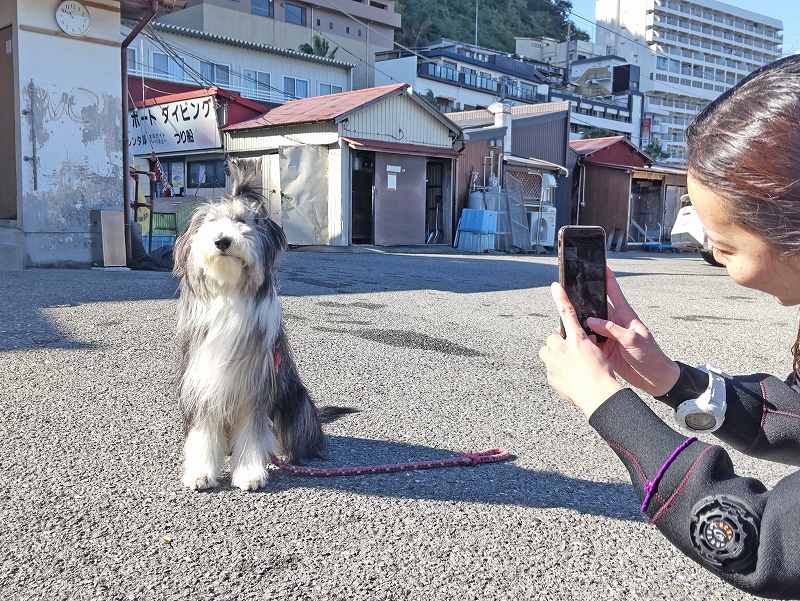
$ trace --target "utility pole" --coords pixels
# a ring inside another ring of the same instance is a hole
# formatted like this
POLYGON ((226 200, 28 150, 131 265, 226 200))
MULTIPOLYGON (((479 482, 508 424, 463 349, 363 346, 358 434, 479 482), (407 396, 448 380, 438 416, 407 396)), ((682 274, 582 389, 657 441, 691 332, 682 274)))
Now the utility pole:
POLYGON ((475 5, 475 46, 478 46, 478 8, 479 0, 476 0, 475 5))
POLYGON ((570 69, 571 33, 571 20, 567 19, 567 24, 566 47, 566 59, 564 71, 563 83, 565 88, 567 87, 570 81, 570 69))

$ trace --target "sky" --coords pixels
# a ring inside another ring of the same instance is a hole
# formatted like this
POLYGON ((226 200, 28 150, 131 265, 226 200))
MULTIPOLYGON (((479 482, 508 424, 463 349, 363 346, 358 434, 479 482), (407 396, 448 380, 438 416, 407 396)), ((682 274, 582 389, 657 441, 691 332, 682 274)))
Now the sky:
MULTIPOLYGON (((800 52, 800 3, 796 0, 729 0, 725 3, 782 20, 784 27, 784 54, 800 52)), ((595 0, 571 0, 574 12, 583 17, 594 20, 595 0)), ((573 20, 580 29, 587 31, 594 38, 593 26, 582 19, 574 18, 573 20)))

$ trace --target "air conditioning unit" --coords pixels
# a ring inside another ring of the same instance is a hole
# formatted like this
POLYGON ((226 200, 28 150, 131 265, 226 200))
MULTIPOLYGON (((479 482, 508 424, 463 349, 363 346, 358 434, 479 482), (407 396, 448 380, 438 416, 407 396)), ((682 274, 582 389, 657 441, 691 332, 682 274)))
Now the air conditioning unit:
POLYGON ((545 204, 541 208, 541 219, 539 210, 531 211, 527 212, 531 246, 535 247, 537 245, 547 247, 554 247, 556 239, 556 224, 557 212, 555 206, 545 204), (538 240, 537 237, 537 229, 538 231, 538 240))

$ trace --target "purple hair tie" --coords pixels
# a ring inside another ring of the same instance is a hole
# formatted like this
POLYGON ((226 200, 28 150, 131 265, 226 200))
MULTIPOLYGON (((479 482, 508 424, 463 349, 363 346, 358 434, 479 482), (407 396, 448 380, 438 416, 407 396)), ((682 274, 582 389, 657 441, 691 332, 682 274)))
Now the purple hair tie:
POLYGON ((649 504, 658 487, 660 481, 664 474, 680 453, 698 439, 695 437, 690 437, 683 441, 668 457, 661 466, 652 479, 647 480, 644 484, 645 495, 641 507, 641 512, 646 513, 649 504))

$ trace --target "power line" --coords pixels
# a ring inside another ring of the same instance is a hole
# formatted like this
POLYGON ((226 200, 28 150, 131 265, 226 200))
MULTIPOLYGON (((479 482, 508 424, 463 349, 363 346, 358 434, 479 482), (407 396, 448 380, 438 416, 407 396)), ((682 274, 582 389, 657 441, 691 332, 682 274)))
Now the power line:
MULTIPOLYGON (((396 83, 405 83, 398 80, 384 71, 378 68, 376 64, 369 61, 361 57, 350 51, 346 48, 342 46, 337 46, 355 58, 363 63, 368 67, 370 67, 384 75, 388 78, 396 83)), ((332 44, 336 43, 330 39, 326 36, 320 31, 315 32, 323 39, 327 41, 332 44)))
MULTIPOLYGON (((197 82, 203 84, 207 87, 214 87, 218 85, 207 78, 192 67, 181 57, 178 51, 201 62, 215 66, 215 62, 209 58, 195 53, 179 45, 168 42, 159 36, 155 31, 150 28, 145 34, 152 41, 158 45, 168 53, 174 60, 182 65, 193 77, 197 82)), ((283 90, 252 77, 243 74, 227 66, 228 73, 242 82, 247 81, 254 83, 257 89, 261 88, 265 88, 273 92, 286 100, 295 100, 301 98, 283 90)))

